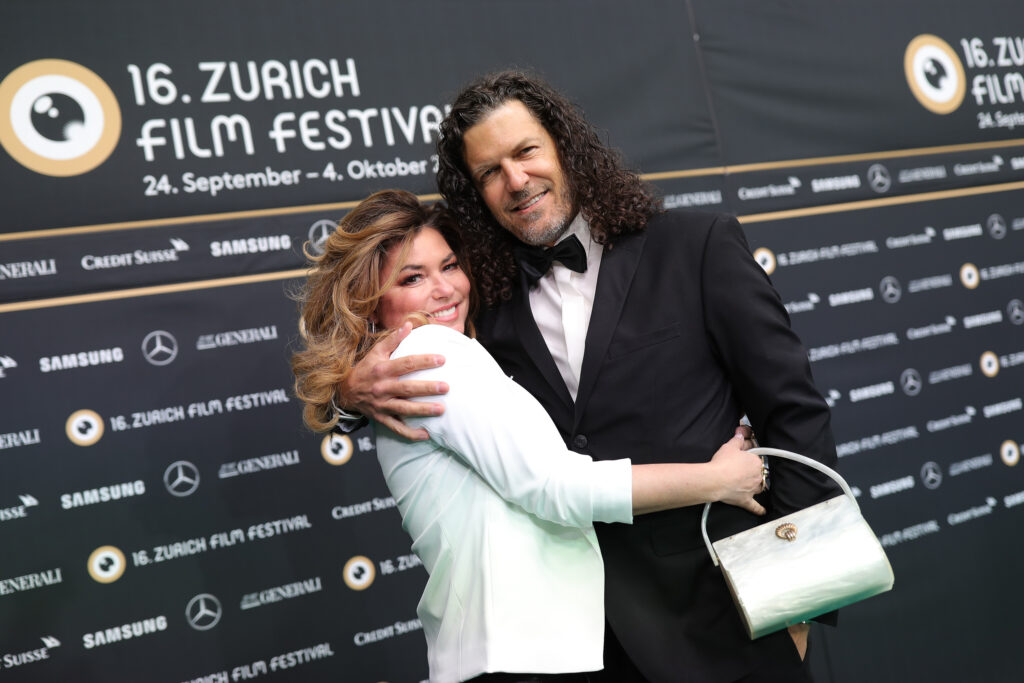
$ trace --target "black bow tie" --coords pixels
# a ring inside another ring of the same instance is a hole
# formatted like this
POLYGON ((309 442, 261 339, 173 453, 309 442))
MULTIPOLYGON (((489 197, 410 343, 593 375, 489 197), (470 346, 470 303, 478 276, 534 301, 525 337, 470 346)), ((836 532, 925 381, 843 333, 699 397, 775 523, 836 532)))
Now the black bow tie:
POLYGON ((587 257, 583 246, 575 234, 550 248, 528 245, 518 245, 514 250, 515 256, 530 287, 534 286, 538 280, 550 270, 552 263, 557 260, 566 267, 578 273, 586 272, 587 266, 587 257))

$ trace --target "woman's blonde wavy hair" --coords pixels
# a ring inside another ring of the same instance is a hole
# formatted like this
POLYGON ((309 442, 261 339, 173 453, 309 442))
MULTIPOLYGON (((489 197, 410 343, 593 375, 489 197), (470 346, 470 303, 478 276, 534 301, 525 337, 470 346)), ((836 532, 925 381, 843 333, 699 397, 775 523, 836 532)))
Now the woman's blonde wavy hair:
MULTIPOLYGON (((305 348, 293 354, 291 361, 297 397, 304 402, 303 420, 310 429, 319 432, 331 430, 339 420, 333 404, 338 385, 343 382, 375 342, 390 331, 375 329, 370 321, 383 294, 393 286, 408 255, 413 238, 425 227, 437 229, 448 243, 472 285, 473 281, 462 253, 462 245, 451 214, 440 205, 425 205, 412 193, 400 190, 384 190, 371 195, 344 217, 326 241, 321 256, 311 254, 308 242, 303 250, 312 263, 306 282, 298 296, 301 308, 299 326, 305 348), (386 282, 381 277, 388 254, 394 247, 399 249, 395 267, 386 282)), ((471 285, 466 333, 473 336, 472 319, 476 311, 476 291, 471 285)))

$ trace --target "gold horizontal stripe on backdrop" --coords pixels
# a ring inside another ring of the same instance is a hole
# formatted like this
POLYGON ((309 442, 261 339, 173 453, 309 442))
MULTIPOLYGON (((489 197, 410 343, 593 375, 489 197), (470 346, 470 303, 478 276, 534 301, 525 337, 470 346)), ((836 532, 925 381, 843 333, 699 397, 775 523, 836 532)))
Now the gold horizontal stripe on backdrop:
MULTIPOLYGON (((0 304, 0 313, 60 306, 254 283, 304 277, 305 268, 284 271, 110 291, 0 304)), ((1024 180, 1006 183, 878 198, 865 200, 737 216, 745 224, 914 203, 1024 189, 1024 180)), ((1010 146, 1024 146, 1024 139, 945 146, 908 150, 729 166, 661 173, 641 174, 643 180, 653 180, 794 167, 976 150, 1010 146)), ((282 215, 351 208, 358 204, 359 200, 346 202, 216 214, 209 214, 173 219, 160 219, 15 233, 0 236, 0 241, 133 229, 189 224, 263 216, 282 215)), ((441 198, 438 194, 420 196, 421 201, 434 201, 441 198)))
MULTIPOLYGON (((1024 138, 1008 140, 972 143, 867 153, 712 167, 676 171, 641 174, 642 179, 650 181, 689 177, 696 177, 831 164, 983 150, 1001 147, 1024 146, 1024 138)), ((0 242, 46 237, 51 237, 109 231, 183 225, 217 221, 353 208, 360 200, 343 202, 190 216, 177 218, 157 219, 18 232, 0 234, 0 242)), ((435 201, 441 198, 437 193, 420 196, 421 201, 435 201)))
POLYGON ((307 268, 291 270, 187 282, 110 291, 0 304, 0 313, 62 306, 154 295, 257 283, 278 280, 305 277, 307 268))

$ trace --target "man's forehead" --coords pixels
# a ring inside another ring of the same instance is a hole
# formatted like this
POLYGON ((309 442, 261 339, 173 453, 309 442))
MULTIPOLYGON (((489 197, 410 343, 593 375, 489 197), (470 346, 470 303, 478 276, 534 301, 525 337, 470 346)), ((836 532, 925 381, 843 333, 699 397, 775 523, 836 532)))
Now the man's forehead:
POLYGON ((478 122, 466 129, 463 135, 463 155, 467 164, 477 163, 491 156, 498 156, 524 143, 551 137, 541 122, 521 101, 513 99, 506 101, 483 116, 478 122))

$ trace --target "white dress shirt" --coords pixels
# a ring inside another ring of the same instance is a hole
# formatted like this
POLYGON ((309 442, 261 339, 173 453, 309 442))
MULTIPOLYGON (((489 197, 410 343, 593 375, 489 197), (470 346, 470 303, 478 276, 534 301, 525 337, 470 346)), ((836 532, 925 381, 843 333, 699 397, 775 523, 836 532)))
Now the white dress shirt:
POLYGON ((546 412, 526 391, 508 377, 478 342, 441 325, 425 325, 414 330, 399 346, 392 358, 421 353, 443 354, 445 366, 411 373, 407 378, 448 381, 450 393, 425 399, 446 405, 442 416, 406 419, 410 427, 427 429, 429 441, 411 442, 377 425, 377 453, 384 475, 417 553, 430 576, 417 609, 427 639, 430 679, 434 683, 456 683, 487 672, 563 673, 601 670, 604 626, 604 570, 592 522, 632 522, 631 473, 629 460, 595 462, 588 456, 568 451, 546 412))
POLYGON ((588 223, 579 213, 571 224, 560 242, 572 235, 576 235, 585 249, 587 257, 587 270, 583 273, 575 273, 556 260, 553 264, 551 270, 539 279, 536 287, 531 289, 529 299, 531 311, 556 365, 573 399, 577 397, 586 339, 592 310, 603 251, 603 247, 592 240, 588 223))

